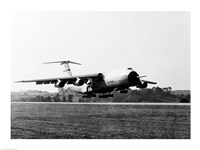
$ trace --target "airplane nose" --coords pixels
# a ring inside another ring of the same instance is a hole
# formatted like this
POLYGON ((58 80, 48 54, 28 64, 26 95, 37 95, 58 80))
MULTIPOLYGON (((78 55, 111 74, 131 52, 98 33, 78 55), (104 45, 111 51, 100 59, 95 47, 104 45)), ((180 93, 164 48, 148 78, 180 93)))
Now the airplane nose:
POLYGON ((138 75, 139 76, 135 71, 131 71, 133 72, 130 72, 128 76, 128 80, 131 84, 132 86, 137 85, 137 84, 139 81, 138 75))

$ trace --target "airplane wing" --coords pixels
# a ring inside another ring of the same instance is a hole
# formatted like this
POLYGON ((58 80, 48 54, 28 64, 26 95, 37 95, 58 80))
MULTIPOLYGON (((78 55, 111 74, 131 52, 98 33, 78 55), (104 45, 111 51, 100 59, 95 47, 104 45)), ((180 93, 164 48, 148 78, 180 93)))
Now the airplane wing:
POLYGON ((140 80, 143 82, 150 84, 156 84, 158 83, 150 81, 144 80, 140 80))
POLYGON ((98 74, 94 74, 82 75, 78 76, 64 77, 53 78, 43 79, 26 80, 16 81, 17 82, 21 82, 25 83, 32 82, 36 82, 36 84, 54 84, 58 82, 59 81, 69 84, 73 84, 77 79, 78 78, 84 80, 85 83, 86 81, 87 83, 88 79, 93 79, 94 81, 97 80, 104 78, 103 77, 102 73, 96 73, 98 74))

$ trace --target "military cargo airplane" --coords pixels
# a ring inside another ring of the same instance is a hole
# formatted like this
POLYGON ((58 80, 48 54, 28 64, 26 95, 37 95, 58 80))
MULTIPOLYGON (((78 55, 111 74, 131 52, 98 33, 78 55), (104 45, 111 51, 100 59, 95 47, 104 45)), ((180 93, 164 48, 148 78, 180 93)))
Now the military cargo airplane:
POLYGON ((48 62, 43 64, 60 63, 60 65, 64 65, 65 69, 64 71, 65 73, 66 71, 67 75, 66 77, 43 79, 28 80, 16 81, 18 82, 22 82, 26 83, 30 82, 34 82, 37 84, 53 84, 57 88, 62 88, 69 89, 72 91, 77 92, 83 94, 83 97, 88 98, 92 97, 96 97, 97 92, 98 93, 100 98, 113 97, 112 91, 118 91, 121 93, 127 93, 130 88, 130 87, 135 86, 138 88, 145 88, 150 84, 156 84, 158 83, 149 81, 140 79, 147 76, 139 76, 139 74, 131 68, 129 67, 111 71, 103 73, 99 73, 83 75, 73 76, 72 75, 69 64, 73 64, 80 65, 82 64, 70 61, 56 61, 54 62, 48 62))

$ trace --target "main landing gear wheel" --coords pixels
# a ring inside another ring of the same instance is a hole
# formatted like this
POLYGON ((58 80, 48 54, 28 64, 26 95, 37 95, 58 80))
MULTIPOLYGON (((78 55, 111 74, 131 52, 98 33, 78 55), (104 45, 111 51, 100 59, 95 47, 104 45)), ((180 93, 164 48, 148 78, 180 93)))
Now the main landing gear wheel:
POLYGON ((92 94, 88 95, 83 95, 82 98, 87 98, 96 97, 96 94, 92 94))
POLYGON ((103 98, 112 97, 115 95, 111 94, 102 94, 104 95, 99 95, 99 98, 103 98))

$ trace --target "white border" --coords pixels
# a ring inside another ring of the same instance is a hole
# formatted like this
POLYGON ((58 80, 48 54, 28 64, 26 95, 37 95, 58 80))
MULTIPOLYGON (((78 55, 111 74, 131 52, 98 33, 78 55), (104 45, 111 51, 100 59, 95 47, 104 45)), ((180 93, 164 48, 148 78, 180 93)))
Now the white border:
POLYGON ((75 0, 70 2, 65 0, 36 0, 32 1, 28 0, 17 0, 19 1, 10 0, 6 1, 0 2, 0 8, 1 12, 0 17, 1 22, 0 25, 0 39, 1 57, 0 61, 1 67, 1 93, 4 95, 1 99, 0 111, 1 119, 0 138, 1 136, 1 149, 17 148, 17 150, 25 150, 46 149, 50 150, 61 149, 95 149, 99 150, 106 149, 146 149, 162 149, 166 150, 173 149, 179 149, 183 150, 194 149, 199 149, 198 139, 199 137, 199 108, 198 90, 199 86, 199 55, 198 51, 200 50, 199 45, 200 26, 199 19, 199 5, 197 1, 185 0, 169 0, 165 1, 159 0, 142 0, 138 1, 124 0, 103 0, 99 1, 89 0, 75 0), (192 57, 191 60, 191 74, 192 108, 192 139, 190 140, 10 140, 10 92, 11 91, 10 84, 10 73, 11 75, 10 67, 11 57, 10 51, 11 47, 10 40, 10 15, 12 11, 191 11, 191 50, 192 57))

